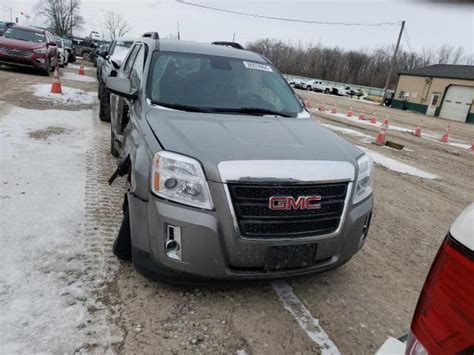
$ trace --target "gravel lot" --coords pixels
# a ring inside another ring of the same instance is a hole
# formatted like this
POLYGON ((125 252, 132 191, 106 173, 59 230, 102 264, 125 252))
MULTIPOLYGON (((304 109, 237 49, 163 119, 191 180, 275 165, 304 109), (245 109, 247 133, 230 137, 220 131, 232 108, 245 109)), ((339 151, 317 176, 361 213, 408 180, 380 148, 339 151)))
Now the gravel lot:
MULTIPOLYGON (((8 136, 5 116, 15 107, 38 110, 38 121, 44 109, 64 110, 67 121, 68 111, 88 110, 89 114, 84 117, 90 127, 86 131, 88 146, 79 146, 85 156, 83 210, 77 219, 85 222, 77 231, 84 241, 85 249, 80 259, 85 269, 74 276, 86 286, 87 320, 79 322, 76 327, 82 336, 82 343, 67 351, 134 353, 208 353, 289 354, 320 353, 319 348, 300 327, 294 318, 282 305, 271 285, 261 284, 221 289, 176 287, 146 280, 135 272, 130 264, 118 262, 110 250, 121 220, 121 204, 126 185, 122 178, 110 188, 107 181, 118 162, 109 153, 110 124, 99 121, 97 103, 72 105, 58 102, 53 104, 33 96, 31 85, 50 83, 50 79, 21 70, 2 67, 0 71, 0 125, 3 138, 8 136)), ((377 165, 375 169, 375 211, 366 246, 349 263, 334 271, 288 281, 295 293, 311 312, 343 354, 372 354, 389 335, 399 336, 407 331, 420 289, 432 260, 448 228, 455 218, 474 198, 474 153, 468 150, 418 138, 406 133, 389 130, 389 139, 405 146, 406 150, 398 151, 376 146, 353 134, 342 134, 351 142, 438 176, 432 180, 399 173, 377 165)), ((316 107, 322 103, 330 107, 336 103, 338 110, 347 111, 351 104, 356 113, 363 112, 370 116, 375 108, 380 116, 390 116, 390 122, 415 129, 420 115, 315 93, 299 92, 316 107)), ((378 129, 314 110, 315 117, 324 124, 351 129, 375 137, 378 129)), ((36 130, 27 139, 45 139, 66 134, 73 139, 75 128, 55 122, 54 126, 46 126, 36 130)), ((474 140, 474 126, 451 122, 451 137, 471 144, 474 140)), ((424 128, 443 134, 448 122, 444 120, 424 117, 424 128)), ((97 83, 62 79, 63 85, 95 92, 97 83)), ((0 199, 1 210, 7 209, 13 194, 3 181, 0 199)), ((53 352, 63 349, 52 343, 49 348, 53 352)), ((10 157, 2 153, 7 168, 10 157)), ((0 308, 4 305, 3 300, 0 288, 0 308)), ((92 70, 85 73, 92 77, 96 74, 92 70)), ((31 227, 28 221, 21 221, 27 227, 31 227)))

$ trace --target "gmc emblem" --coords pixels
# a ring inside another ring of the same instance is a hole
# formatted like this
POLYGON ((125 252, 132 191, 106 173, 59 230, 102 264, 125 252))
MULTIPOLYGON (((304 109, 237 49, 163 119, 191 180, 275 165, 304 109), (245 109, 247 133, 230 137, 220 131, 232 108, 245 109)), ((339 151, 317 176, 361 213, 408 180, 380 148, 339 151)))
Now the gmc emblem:
POLYGON ((268 207, 272 210, 293 210, 316 209, 320 209, 321 207, 320 203, 316 203, 321 200, 321 196, 299 196, 295 201, 295 198, 291 196, 273 196, 269 198, 269 203, 268 207))

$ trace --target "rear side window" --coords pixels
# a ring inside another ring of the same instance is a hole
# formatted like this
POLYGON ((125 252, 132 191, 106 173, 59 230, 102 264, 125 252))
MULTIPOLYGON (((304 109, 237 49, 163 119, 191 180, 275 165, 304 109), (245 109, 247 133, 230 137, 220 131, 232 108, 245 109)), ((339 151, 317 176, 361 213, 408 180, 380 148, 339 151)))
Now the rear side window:
POLYGON ((123 70, 126 76, 128 77, 130 74, 131 69, 133 65, 135 58, 140 47, 140 45, 138 44, 134 46, 130 51, 123 70))
POLYGON ((133 89, 139 89, 143 75, 143 72, 146 55, 146 47, 143 45, 141 45, 137 55, 134 62, 130 75, 131 87, 133 89))

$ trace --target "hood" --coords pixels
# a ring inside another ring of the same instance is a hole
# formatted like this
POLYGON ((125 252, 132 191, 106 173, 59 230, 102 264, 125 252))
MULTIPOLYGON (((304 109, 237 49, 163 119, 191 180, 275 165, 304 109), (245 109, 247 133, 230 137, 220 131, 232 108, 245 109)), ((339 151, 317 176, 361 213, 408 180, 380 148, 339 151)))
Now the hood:
POLYGON ((146 115, 147 121, 162 147, 166 150, 186 155, 197 159, 203 164, 207 177, 214 181, 222 181, 218 169, 219 163, 224 161, 281 160, 329 161, 348 162, 354 166, 358 157, 363 153, 357 148, 320 125, 312 118, 293 118, 197 113, 178 111, 159 108, 154 108, 146 115))
POLYGON ((0 36, 0 45, 9 48, 27 50, 31 50, 45 47, 45 44, 25 41, 7 38, 0 36))

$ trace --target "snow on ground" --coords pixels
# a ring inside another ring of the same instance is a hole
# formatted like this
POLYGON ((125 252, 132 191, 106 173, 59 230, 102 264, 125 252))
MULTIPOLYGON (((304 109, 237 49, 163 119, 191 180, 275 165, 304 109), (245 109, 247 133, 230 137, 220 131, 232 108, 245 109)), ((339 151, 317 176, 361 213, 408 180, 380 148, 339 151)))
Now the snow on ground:
POLYGON ((70 87, 62 86, 62 94, 57 94, 51 93, 51 84, 37 84, 32 86, 34 95, 43 99, 50 100, 57 103, 73 104, 93 104, 96 100, 96 94, 79 89, 70 87))
POLYGON ((63 70, 62 72, 61 70, 61 79, 68 80, 76 81, 89 82, 95 82, 97 81, 96 78, 84 75, 81 75, 63 70))
MULTIPOLYGON (((448 143, 440 143, 441 134, 436 134, 432 132, 428 133, 424 130, 422 130, 422 135, 420 138, 435 142, 442 144, 446 144, 455 147, 463 149, 470 149, 471 145, 461 140, 453 139, 451 137, 448 143)), ((337 113, 333 114, 329 109, 323 112, 346 120, 362 125, 381 128, 383 125, 383 121, 379 117, 376 124, 372 124, 369 120, 359 120, 357 115, 350 117, 343 113, 337 113)), ((410 128, 394 125, 390 124, 390 120, 387 131, 390 132, 390 130, 395 131, 406 133, 414 133, 414 130, 410 128)), ((370 115, 366 115, 366 119, 370 118, 370 115)), ((319 112, 315 109, 314 111, 319 112)))
POLYGON ((325 123, 319 123, 323 126, 333 131, 341 133, 345 135, 350 135, 361 139, 362 142, 371 143, 374 139, 373 137, 367 134, 358 131, 353 129, 342 127, 337 126, 325 123))
MULTIPOLYGON (((68 69, 71 69, 79 71, 80 67, 80 65, 74 64, 68 64, 68 69)), ((87 66, 84 66, 84 69, 88 71, 92 71, 97 69, 96 68, 92 68, 87 66)))
POLYGON ((384 155, 362 146, 357 146, 362 150, 377 164, 382 166, 393 171, 400 172, 398 173, 406 174, 427 179, 439 179, 438 176, 417 168, 413 166, 388 157, 384 155))
POLYGON ((89 145, 88 136, 91 129, 93 111, 89 110, 71 112, 54 110, 38 111, 19 108, 14 108, 5 114, 0 114, 0 163, 2 167, 0 178, 0 238, 3 255, 0 259, 0 331, 1 337, 0 354, 72 353, 82 342, 79 326, 87 317, 86 294, 80 277, 84 272, 83 253, 84 199, 86 167, 86 151, 89 145))

